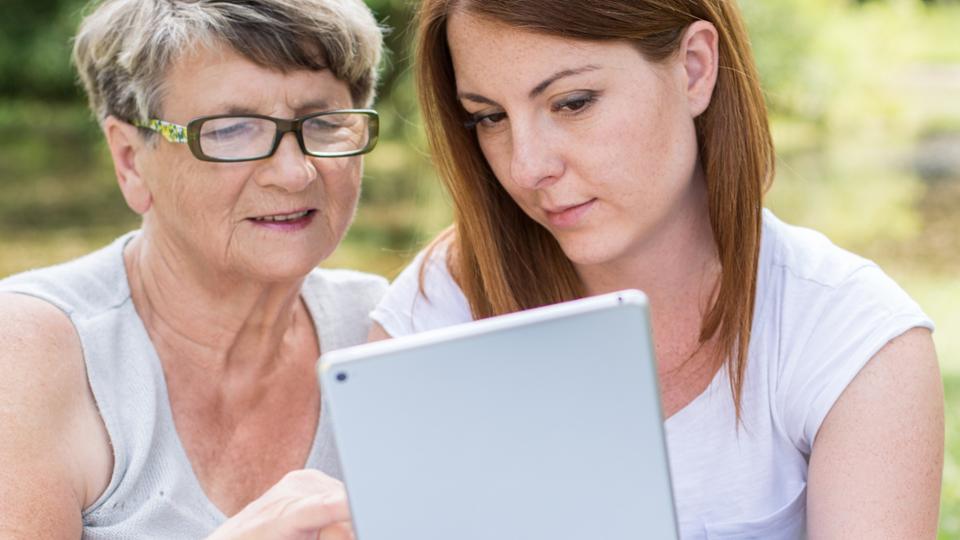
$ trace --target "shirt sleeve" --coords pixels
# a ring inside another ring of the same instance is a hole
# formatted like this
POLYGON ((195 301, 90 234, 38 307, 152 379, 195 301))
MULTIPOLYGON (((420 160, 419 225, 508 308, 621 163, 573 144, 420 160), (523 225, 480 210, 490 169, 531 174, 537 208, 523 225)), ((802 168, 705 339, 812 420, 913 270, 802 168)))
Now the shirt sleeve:
POLYGON ((446 262, 446 246, 438 245, 432 251, 428 248, 420 253, 391 284, 383 298, 370 315, 390 336, 397 337, 471 321, 472 317, 468 301, 448 270, 446 262))
POLYGON ((784 353, 781 365, 779 400, 783 423, 791 441, 804 455, 809 455, 821 424, 838 398, 867 362, 892 339, 915 327, 933 328, 933 323, 915 302, 890 278, 874 264, 860 267, 836 287, 812 282, 799 284, 785 296, 786 302, 781 327, 790 338, 780 344, 784 353))

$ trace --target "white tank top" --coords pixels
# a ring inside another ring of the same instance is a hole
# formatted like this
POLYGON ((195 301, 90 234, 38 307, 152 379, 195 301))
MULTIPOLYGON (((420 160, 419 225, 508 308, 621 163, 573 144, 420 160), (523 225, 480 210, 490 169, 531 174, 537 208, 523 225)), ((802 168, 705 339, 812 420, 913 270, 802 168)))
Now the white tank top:
MULTIPOLYGON (((56 306, 68 315, 79 335, 90 385, 115 454, 111 480, 103 495, 82 513, 84 539, 193 539, 205 537, 226 520, 226 516, 206 497, 176 433, 161 363, 131 300, 122 253, 124 247, 137 233, 130 232, 99 251, 65 264, 24 273, 0 281, 0 291, 32 295, 56 306)), ((328 351, 364 342, 369 329, 369 313, 387 286, 382 278, 350 271, 317 269, 306 278, 301 293, 316 328, 321 350, 328 351)), ((341 473, 326 407, 321 407, 315 438, 305 465, 339 478, 341 473)))

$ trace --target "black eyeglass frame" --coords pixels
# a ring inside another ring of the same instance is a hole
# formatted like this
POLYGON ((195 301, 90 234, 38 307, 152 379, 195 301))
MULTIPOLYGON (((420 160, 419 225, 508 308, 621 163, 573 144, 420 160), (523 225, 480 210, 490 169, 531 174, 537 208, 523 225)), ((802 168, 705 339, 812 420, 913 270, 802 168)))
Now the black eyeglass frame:
POLYGON ((347 157, 368 153, 376 146, 379 136, 379 115, 374 109, 339 109, 312 113, 293 119, 285 119, 257 114, 227 114, 204 116, 193 119, 183 126, 160 120, 150 120, 144 123, 138 122, 133 123, 139 127, 157 132, 170 142, 179 143, 186 142, 193 155, 201 161, 229 163, 251 161, 269 158, 274 155, 284 135, 290 132, 294 133, 301 151, 306 155, 323 158, 347 157), (268 152, 254 157, 229 159, 212 157, 203 152, 200 141, 200 129, 205 122, 222 118, 257 118, 271 121, 276 125, 276 131, 272 146, 268 152), (314 118, 348 113, 365 115, 369 118, 367 126, 368 140, 363 148, 341 152, 313 152, 308 150, 303 139, 302 126, 304 122, 314 118), (186 133, 186 141, 175 132, 186 133))

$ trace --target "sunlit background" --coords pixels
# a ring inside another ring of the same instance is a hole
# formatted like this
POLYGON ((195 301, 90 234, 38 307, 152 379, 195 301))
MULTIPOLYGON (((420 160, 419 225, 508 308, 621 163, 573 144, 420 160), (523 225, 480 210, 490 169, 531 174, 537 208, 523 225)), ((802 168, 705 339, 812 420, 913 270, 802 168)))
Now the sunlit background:
MULTIPOLYGON (((947 445, 940 538, 960 538, 960 1, 741 0, 768 98, 779 156, 777 177, 766 203, 784 220, 822 230, 838 244, 875 260, 914 296, 938 325, 935 339, 942 366, 947 399, 947 445)), ((84 4, 83 0, 5 0, 0 25, 0 276, 62 261, 93 250, 137 225, 138 218, 126 208, 116 186, 108 153, 77 86, 69 62, 69 42, 84 4)), ((382 117, 382 139, 377 149, 368 156, 361 207, 346 241, 325 265, 357 268, 393 277, 420 247, 449 222, 449 205, 431 170, 416 107, 409 68, 410 18, 416 3, 404 0, 367 0, 381 21, 393 29, 387 40, 391 50, 377 107, 382 117)))

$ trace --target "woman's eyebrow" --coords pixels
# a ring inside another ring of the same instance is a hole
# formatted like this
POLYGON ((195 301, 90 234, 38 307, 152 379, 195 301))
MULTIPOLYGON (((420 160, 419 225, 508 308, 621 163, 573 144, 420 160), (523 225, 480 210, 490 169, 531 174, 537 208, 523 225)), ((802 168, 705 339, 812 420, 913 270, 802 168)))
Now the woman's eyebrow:
MULTIPOLYGON (((223 103, 213 109, 219 111, 225 111, 221 114, 237 115, 254 114, 263 114, 256 106, 236 103, 223 103)), ((308 112, 329 110, 334 105, 325 99, 321 98, 307 101, 296 106, 295 110, 297 116, 308 112)))
POLYGON ((485 104, 495 106, 499 106, 499 104, 492 100, 488 98, 478 94, 466 92, 459 92, 457 95, 458 100, 465 100, 477 103, 485 104))
POLYGON ((529 92, 529 97, 532 99, 544 92, 551 84, 563 78, 568 77, 595 70, 600 69, 597 65, 590 64, 579 68, 562 70, 555 73, 538 84, 529 92))
POLYGON ((329 110, 334 106, 328 100, 320 98, 318 99, 310 100, 300 104, 296 107, 297 115, 302 114, 308 111, 320 111, 329 110))
MULTIPOLYGON (((597 65, 590 64, 578 68, 561 70, 555 73, 536 85, 529 93, 529 98, 532 99, 543 93, 549 86, 558 80, 583 73, 600 69, 597 65)), ((460 100, 467 100, 473 102, 495 106, 499 106, 499 104, 488 98, 479 94, 467 92, 459 92, 456 97, 460 100)))

